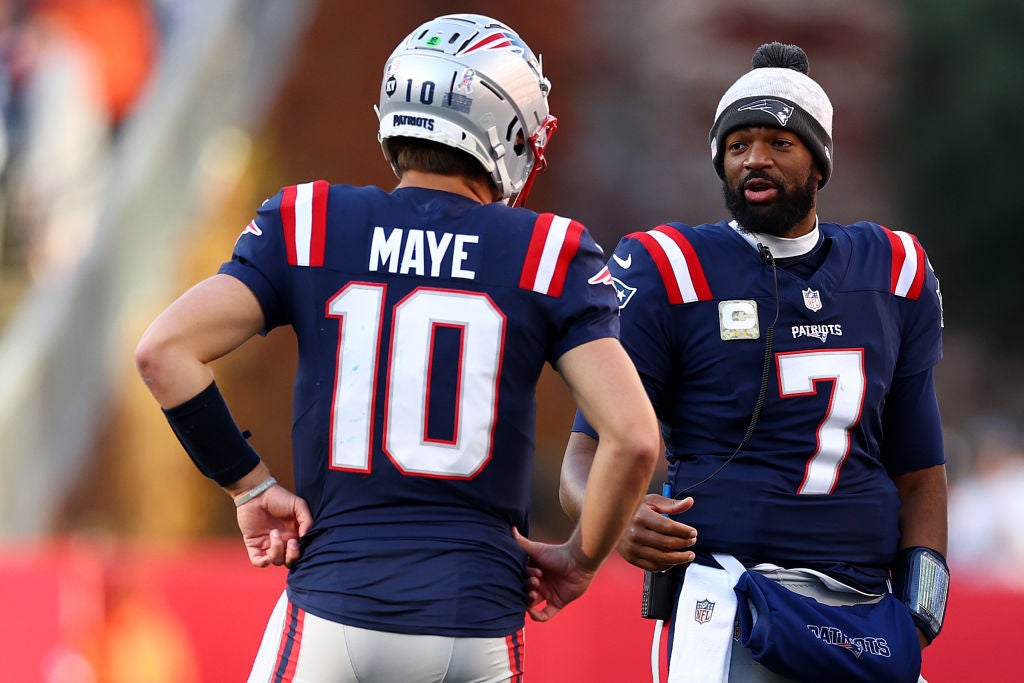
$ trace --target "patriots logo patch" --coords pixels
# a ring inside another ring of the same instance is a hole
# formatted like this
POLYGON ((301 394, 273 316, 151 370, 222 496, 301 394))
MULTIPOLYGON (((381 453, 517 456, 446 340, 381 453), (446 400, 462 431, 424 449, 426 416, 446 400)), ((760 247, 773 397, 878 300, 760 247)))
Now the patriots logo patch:
POLYGON ((794 111, 794 107, 776 99, 765 98, 757 101, 751 102, 738 108, 737 111, 746 111, 757 110, 762 111, 772 116, 778 121, 781 126, 786 126, 794 111))
POLYGON ((618 305, 620 309, 625 307, 636 292, 637 288, 628 286, 625 283, 615 277, 611 278, 611 283, 615 288, 618 301, 618 305))

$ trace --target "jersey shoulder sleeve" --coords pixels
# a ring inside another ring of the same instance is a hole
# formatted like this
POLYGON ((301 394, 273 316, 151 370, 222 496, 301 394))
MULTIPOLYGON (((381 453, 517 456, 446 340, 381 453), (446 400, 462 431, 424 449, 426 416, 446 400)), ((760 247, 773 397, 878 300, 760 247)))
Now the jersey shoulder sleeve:
POLYGON ((614 292, 604 264, 604 252, 583 225, 578 221, 551 213, 536 214, 517 209, 515 214, 502 212, 521 221, 518 232, 520 241, 517 251, 523 260, 513 275, 518 281, 518 289, 532 299, 537 310, 541 311, 552 332, 549 360, 553 361, 572 348, 599 338, 619 336, 619 323, 614 292))
POLYGON ((917 373, 936 364, 942 358, 942 329, 944 325, 940 287, 925 250, 914 234, 900 230, 894 230, 878 224, 864 222, 850 226, 851 235, 855 242, 855 249, 861 249, 866 256, 854 264, 863 272, 876 272, 879 288, 887 291, 897 300, 902 336, 900 355, 895 374, 901 377, 917 373))
POLYGON ((355 213, 361 203, 354 198, 363 189, 344 185, 332 185, 325 180, 316 180, 282 188, 259 207, 255 217, 245 227, 236 240, 231 260, 222 265, 219 272, 231 275, 241 280, 253 291, 262 306, 268 330, 291 321, 288 302, 291 284, 290 272, 294 268, 312 268, 324 266, 328 256, 330 212, 334 210, 335 216, 355 213))
POLYGON ((896 230, 891 230, 883 226, 879 226, 888 240, 891 249, 890 258, 890 291, 897 296, 915 300, 920 298, 927 278, 927 259, 923 248, 915 235, 904 231, 896 230))
POLYGON ((863 272, 877 272, 880 281, 879 286, 885 288, 894 296, 911 300, 918 300, 926 290, 930 268, 924 248, 914 234, 900 230, 894 230, 879 224, 868 222, 861 222, 849 226, 848 233, 856 246, 864 255, 857 267, 863 272))
MULTIPOLYGON (((713 295, 695 244, 699 242, 701 236, 692 227, 677 223, 669 223, 660 225, 648 231, 627 234, 620 242, 612 256, 609 267, 612 274, 621 284, 631 279, 648 288, 656 284, 663 291, 668 304, 680 304, 711 300, 713 295)), ((632 287, 632 291, 620 292, 620 306, 625 305, 637 289, 632 287)))
POLYGON ((327 229, 328 201, 330 193, 330 184, 323 179, 282 188, 276 210, 285 251, 286 265, 293 266, 318 267, 324 264, 327 229))
POLYGON ((596 245, 586 232, 584 226, 577 221, 550 213, 543 213, 537 215, 532 227, 528 245, 519 280, 519 287, 549 296, 558 297, 562 294, 572 262, 582 250, 582 258, 586 258, 596 245))
POLYGON ((323 266, 327 225, 328 196, 331 190, 330 184, 323 179, 310 182, 284 187, 273 197, 265 201, 259 208, 256 216, 243 230, 235 244, 235 255, 249 256, 267 251, 266 246, 271 244, 278 245, 280 249, 273 257, 283 260, 285 266, 323 266))

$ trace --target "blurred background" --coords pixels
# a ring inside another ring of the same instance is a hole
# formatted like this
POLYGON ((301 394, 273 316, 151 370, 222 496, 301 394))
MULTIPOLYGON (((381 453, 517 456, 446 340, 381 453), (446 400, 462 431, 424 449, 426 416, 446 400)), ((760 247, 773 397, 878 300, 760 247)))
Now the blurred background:
MULTIPOLYGON (((1020 314, 1024 272, 1006 241, 1020 225, 1014 144, 1024 103, 1024 3, 999 0, 861 0, 574 2, 227 0, 0 0, 0 605, 0 652, 6 680, 54 683, 243 681, 285 573, 250 569, 237 534, 232 505, 187 459, 134 369, 133 347, 150 320, 188 286, 216 271, 260 203, 283 186, 317 179, 389 187, 396 183, 376 141, 376 104, 384 59, 418 23, 446 12, 481 12, 508 22, 543 59, 559 129, 528 205, 579 218, 608 251, 623 234, 670 220, 713 222, 726 216, 706 136, 720 95, 741 74, 759 43, 775 40, 800 44, 834 105, 835 173, 818 201, 821 219, 844 223, 867 219, 917 234, 941 280, 945 307, 945 357, 937 371, 951 481, 950 554, 955 583, 946 634, 924 655, 929 681, 1013 680, 1004 653, 1024 635, 1016 614, 1024 604, 1024 315, 1020 314)), ((631 568, 612 560, 592 593, 550 624, 531 625, 530 674, 533 681, 646 681, 649 623, 638 619, 639 578, 631 568), (616 651, 617 670, 598 655, 616 651)), ((290 330, 275 330, 214 365, 219 384, 252 442, 282 481, 290 484, 290 398, 295 346, 290 330)), ((569 528, 557 504, 557 478, 574 405, 555 374, 547 372, 540 391, 532 536, 560 540, 569 528)))

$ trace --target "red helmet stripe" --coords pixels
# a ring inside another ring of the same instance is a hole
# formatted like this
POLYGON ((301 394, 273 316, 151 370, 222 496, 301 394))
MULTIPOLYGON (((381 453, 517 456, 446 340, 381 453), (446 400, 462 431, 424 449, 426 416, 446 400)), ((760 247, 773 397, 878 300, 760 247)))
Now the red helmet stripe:
POLYGON ((467 54, 480 49, 496 49, 513 46, 513 43, 502 33, 493 33, 474 43, 471 47, 464 49, 461 54, 467 54), (504 41, 496 44, 496 41, 504 41))

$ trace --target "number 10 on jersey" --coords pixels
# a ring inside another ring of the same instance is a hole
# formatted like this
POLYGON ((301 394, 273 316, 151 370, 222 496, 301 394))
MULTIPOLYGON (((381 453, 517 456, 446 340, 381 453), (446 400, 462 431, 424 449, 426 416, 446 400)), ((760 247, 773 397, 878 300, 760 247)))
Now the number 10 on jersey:
POLYGON ((387 284, 349 283, 327 302, 327 317, 339 320, 331 421, 330 462, 332 469, 370 472, 375 420, 383 419, 383 451, 400 471, 407 475, 449 478, 473 478, 489 460, 492 451, 498 387, 505 333, 505 316, 486 294, 420 287, 393 306, 390 329, 384 329, 387 284), (428 438, 427 428, 433 372, 456 372, 453 439, 442 441, 428 438), (437 367, 433 356, 434 336, 441 327, 456 328, 461 336, 457 367, 437 367), (377 391, 384 390, 384 415, 376 415, 377 391), (386 363, 383 387, 377 384, 382 362, 386 363))

